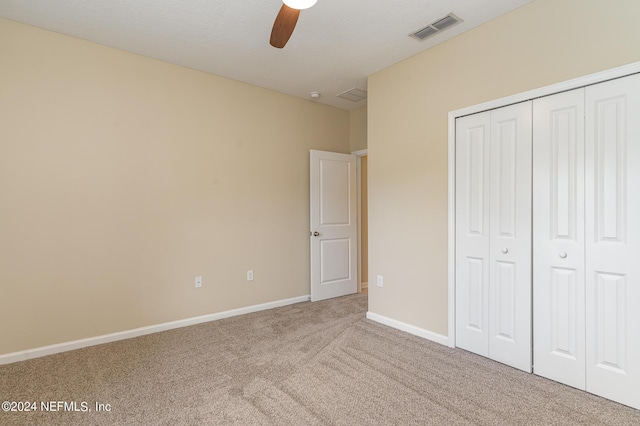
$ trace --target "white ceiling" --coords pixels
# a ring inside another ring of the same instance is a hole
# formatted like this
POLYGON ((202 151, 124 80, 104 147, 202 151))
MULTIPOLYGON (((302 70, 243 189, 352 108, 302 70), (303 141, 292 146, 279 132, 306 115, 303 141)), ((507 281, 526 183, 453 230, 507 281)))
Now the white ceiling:
POLYGON ((241 81, 307 99, 311 91, 321 92, 319 102, 346 109, 354 109, 365 105, 366 101, 352 102, 335 97, 340 93, 353 88, 366 89, 367 76, 525 4, 533 0, 319 0, 313 8, 302 11, 295 30, 284 50, 269 46, 271 28, 282 4, 280 0, 0 0, 0 16, 6 18, 180 65, 241 81), (465 21, 421 43, 407 35, 452 12, 465 21))

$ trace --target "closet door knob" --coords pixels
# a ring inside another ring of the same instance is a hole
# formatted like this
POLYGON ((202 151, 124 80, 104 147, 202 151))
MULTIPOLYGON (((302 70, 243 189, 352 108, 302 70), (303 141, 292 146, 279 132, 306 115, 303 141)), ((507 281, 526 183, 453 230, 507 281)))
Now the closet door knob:
POLYGON ((500 251, 502 251, 502 253, 507 254, 508 252, 508 248, 504 248, 500 251))
POLYGON ((559 255, 559 257, 563 259, 567 257, 567 253, 565 252, 561 252, 559 255))

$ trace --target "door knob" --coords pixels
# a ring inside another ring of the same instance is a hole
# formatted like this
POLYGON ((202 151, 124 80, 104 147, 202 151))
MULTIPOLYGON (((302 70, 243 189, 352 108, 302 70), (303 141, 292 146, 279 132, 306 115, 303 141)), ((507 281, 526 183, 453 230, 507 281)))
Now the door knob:
POLYGON ((313 236, 317 237, 318 236, 321 234, 317 231, 314 231, 313 234, 313 236))
POLYGON ((563 259, 567 257, 567 253, 565 252, 561 252, 559 255, 559 257, 563 259))
POLYGON ((502 251, 502 253, 507 254, 508 252, 508 248, 504 248, 500 251, 502 251))

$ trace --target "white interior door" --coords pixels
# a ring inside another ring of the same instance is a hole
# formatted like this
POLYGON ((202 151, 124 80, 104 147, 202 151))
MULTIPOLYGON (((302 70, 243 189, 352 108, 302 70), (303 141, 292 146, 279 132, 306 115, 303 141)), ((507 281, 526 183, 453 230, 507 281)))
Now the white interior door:
POLYGON ((588 391, 640 409, 640 111, 640 74, 591 86, 586 88, 586 186, 586 374, 588 391))
POLYGON ((349 294, 357 293, 357 212, 356 159, 355 155, 310 150, 310 241, 311 263, 311 301, 317 301, 349 294))
POLYGON ((491 110, 490 223, 489 254, 490 264, 489 307, 489 358, 531 373, 531 304, 531 218, 532 118, 531 101, 491 110))
POLYGON ((484 356, 489 356, 489 260, 490 154, 490 112, 484 112, 456 119, 456 217, 456 346, 484 356))
POLYGON ((584 257, 584 88, 542 98, 534 101, 533 238, 534 373, 585 390, 585 335, 584 320, 585 316, 584 257))

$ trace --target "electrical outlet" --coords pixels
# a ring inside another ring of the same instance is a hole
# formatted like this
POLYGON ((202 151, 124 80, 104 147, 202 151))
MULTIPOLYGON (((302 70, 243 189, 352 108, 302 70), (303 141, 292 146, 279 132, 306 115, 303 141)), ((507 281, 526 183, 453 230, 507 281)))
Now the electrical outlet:
POLYGON ((201 288, 202 286, 202 278, 201 276, 197 276, 196 278, 195 276, 195 287, 197 288, 201 288))
POLYGON ((254 279, 254 274, 253 270, 247 270, 247 281, 253 281, 254 279))
POLYGON ((379 287, 383 287, 383 276, 381 275, 377 275, 377 286, 379 287))

